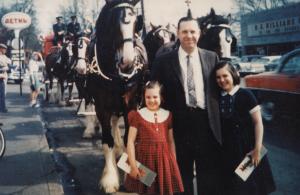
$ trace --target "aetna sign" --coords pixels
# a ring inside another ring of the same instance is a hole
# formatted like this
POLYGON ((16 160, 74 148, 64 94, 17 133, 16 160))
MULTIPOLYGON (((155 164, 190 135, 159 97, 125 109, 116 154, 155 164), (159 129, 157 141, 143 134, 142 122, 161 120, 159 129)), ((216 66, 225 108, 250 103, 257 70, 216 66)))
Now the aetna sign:
POLYGON ((9 29, 15 29, 13 30, 19 29, 23 29, 28 27, 31 23, 31 17, 28 15, 24 13, 20 12, 11 12, 6 14, 2 17, 1 21, 3 25, 4 26, 9 29))

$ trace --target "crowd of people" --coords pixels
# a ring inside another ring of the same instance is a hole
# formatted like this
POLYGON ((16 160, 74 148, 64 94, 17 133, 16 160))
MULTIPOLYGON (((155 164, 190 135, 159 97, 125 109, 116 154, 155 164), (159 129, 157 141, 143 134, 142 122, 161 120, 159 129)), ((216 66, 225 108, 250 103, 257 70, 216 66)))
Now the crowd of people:
POLYGON ((53 45, 57 46, 58 45, 62 45, 65 41, 66 40, 74 42, 81 36, 83 35, 89 37, 93 34, 94 31, 93 26, 91 20, 87 18, 85 26, 82 28, 80 24, 77 20, 77 16, 75 15, 70 16, 71 21, 66 25, 63 21, 63 17, 61 16, 56 17, 56 22, 52 27, 54 35, 53 44, 53 45))

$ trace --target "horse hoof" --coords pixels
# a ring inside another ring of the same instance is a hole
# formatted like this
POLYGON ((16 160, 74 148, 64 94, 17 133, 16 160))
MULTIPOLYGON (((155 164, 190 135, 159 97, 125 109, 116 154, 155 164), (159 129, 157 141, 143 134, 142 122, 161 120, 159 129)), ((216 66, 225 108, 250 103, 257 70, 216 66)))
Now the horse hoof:
POLYGON ((59 100, 58 105, 63 107, 67 105, 66 104, 64 101, 60 101, 59 100))
POLYGON ((90 139, 94 137, 96 135, 93 133, 88 133, 84 132, 82 138, 86 139, 90 139))

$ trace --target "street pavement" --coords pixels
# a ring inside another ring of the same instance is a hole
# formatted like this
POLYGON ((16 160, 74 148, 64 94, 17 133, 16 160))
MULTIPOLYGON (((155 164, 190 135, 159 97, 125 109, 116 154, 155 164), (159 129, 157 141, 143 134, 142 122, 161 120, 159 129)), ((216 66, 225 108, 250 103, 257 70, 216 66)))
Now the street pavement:
POLYGON ((3 123, 3 129, 6 139, 6 151, 2 159, 0 159, 0 194, 3 195, 19 194, 30 195, 58 195, 63 194, 63 190, 51 156, 40 117, 38 109, 29 106, 29 87, 24 85, 22 97, 20 96, 19 89, 19 85, 13 85, 9 84, 8 87, 6 103, 7 103, 8 113, 0 113, 0 122, 3 123))
MULTIPOLYGON (((29 107, 29 87, 25 85, 23 89, 23 96, 19 95, 19 85, 9 85, 7 97, 8 107, 8 113, 0 114, 0 121, 4 124, 3 128, 7 139, 7 150, 3 159, 0 159, 0 195, 13 194, 24 194, 37 195, 41 194, 94 195, 101 195, 105 193, 99 189, 98 183, 104 164, 104 158, 102 154, 100 136, 94 139, 82 139, 81 136, 84 130, 83 117, 77 117, 76 112, 77 106, 66 107, 62 107, 55 104, 49 104, 41 101, 41 108, 33 108, 29 107)), ((300 194, 300 162, 299 126, 297 122, 284 117, 271 124, 265 124, 265 139, 264 139, 277 187, 277 191, 270 195, 296 195, 300 194)), ((120 190, 117 194, 128 194, 120 190)))

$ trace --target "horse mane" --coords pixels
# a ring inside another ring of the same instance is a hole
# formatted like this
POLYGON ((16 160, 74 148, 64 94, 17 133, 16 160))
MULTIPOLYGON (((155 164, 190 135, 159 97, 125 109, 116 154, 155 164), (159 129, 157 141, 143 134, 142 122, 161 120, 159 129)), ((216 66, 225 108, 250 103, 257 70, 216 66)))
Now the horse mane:
MULTIPOLYGON (((197 19, 199 25, 201 30, 201 35, 198 42, 198 46, 205 49, 209 50, 214 51, 220 56, 220 42, 219 33, 225 28, 221 27, 217 27, 211 28, 211 26, 223 24, 230 25, 230 24, 229 20, 225 17, 221 15, 216 15, 214 9, 211 9, 211 12, 205 16, 198 18, 197 19)), ((235 52, 236 51, 236 47, 237 41, 235 37, 236 36, 231 37, 233 38, 231 46, 231 52, 235 52)))

